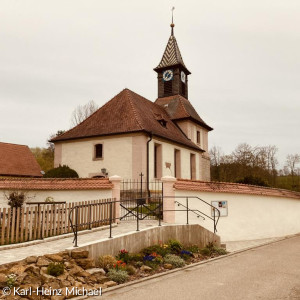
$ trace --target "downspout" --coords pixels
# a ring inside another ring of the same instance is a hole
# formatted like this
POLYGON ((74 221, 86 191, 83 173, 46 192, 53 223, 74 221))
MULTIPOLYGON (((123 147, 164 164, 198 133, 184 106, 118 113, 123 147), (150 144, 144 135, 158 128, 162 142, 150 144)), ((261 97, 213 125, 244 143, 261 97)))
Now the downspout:
POLYGON ((147 133, 149 134, 149 138, 150 138, 147 142, 147 167, 146 165, 147 169, 147 189, 148 197, 150 197, 149 179, 149 144, 152 140, 152 132, 147 133))

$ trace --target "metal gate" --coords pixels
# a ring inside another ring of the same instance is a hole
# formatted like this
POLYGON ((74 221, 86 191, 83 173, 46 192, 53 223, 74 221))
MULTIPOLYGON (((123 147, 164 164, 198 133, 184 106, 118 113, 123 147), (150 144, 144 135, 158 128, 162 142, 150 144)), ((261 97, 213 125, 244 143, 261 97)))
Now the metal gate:
POLYGON ((120 220, 137 220, 137 216, 140 221, 141 220, 162 219, 163 205, 162 197, 163 195, 163 184, 160 180, 156 180, 149 182, 143 179, 144 176, 141 172, 140 179, 136 180, 126 180, 122 181, 120 199, 121 213, 120 220))

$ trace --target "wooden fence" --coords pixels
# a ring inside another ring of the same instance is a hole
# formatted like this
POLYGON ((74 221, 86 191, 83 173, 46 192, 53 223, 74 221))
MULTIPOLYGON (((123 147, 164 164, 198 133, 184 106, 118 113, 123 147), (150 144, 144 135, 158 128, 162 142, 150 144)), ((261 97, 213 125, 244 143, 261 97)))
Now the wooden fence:
MULTIPOLYGON (((21 208, 0 208, 0 245, 19 243, 51 237, 72 232, 71 223, 69 219, 69 213, 74 206, 79 206, 78 211, 78 230, 84 230, 102 226, 109 223, 110 213, 110 203, 113 199, 102 199, 100 200, 86 201, 62 204, 48 203, 31 206, 26 205, 21 208)), ((73 212, 72 217, 72 223, 75 224, 75 215, 73 212)), ((113 220, 115 215, 115 209, 113 209, 113 220)))

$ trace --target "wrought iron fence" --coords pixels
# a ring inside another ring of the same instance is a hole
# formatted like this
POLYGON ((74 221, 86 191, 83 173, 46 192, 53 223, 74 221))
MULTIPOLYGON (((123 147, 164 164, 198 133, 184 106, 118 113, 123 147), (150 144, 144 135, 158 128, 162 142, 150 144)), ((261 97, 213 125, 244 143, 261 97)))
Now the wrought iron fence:
POLYGON ((143 180, 143 174, 140 174, 140 179, 132 180, 123 180, 120 193, 121 220, 136 220, 138 213, 140 219, 145 220, 158 219, 158 215, 161 210, 162 212, 162 207, 163 183, 158 180, 154 180, 149 183, 143 180), (137 212, 133 213, 130 212, 137 212))

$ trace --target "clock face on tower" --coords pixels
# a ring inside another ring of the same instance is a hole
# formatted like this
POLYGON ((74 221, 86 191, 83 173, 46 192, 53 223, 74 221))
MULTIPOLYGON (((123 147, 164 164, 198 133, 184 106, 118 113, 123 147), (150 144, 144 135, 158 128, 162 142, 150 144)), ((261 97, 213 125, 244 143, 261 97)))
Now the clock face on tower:
POLYGON ((186 81, 186 76, 184 72, 182 70, 181 73, 181 80, 184 84, 186 81))
POLYGON ((164 81, 168 81, 172 80, 173 76, 173 71, 171 70, 167 70, 163 72, 163 79, 164 81))

